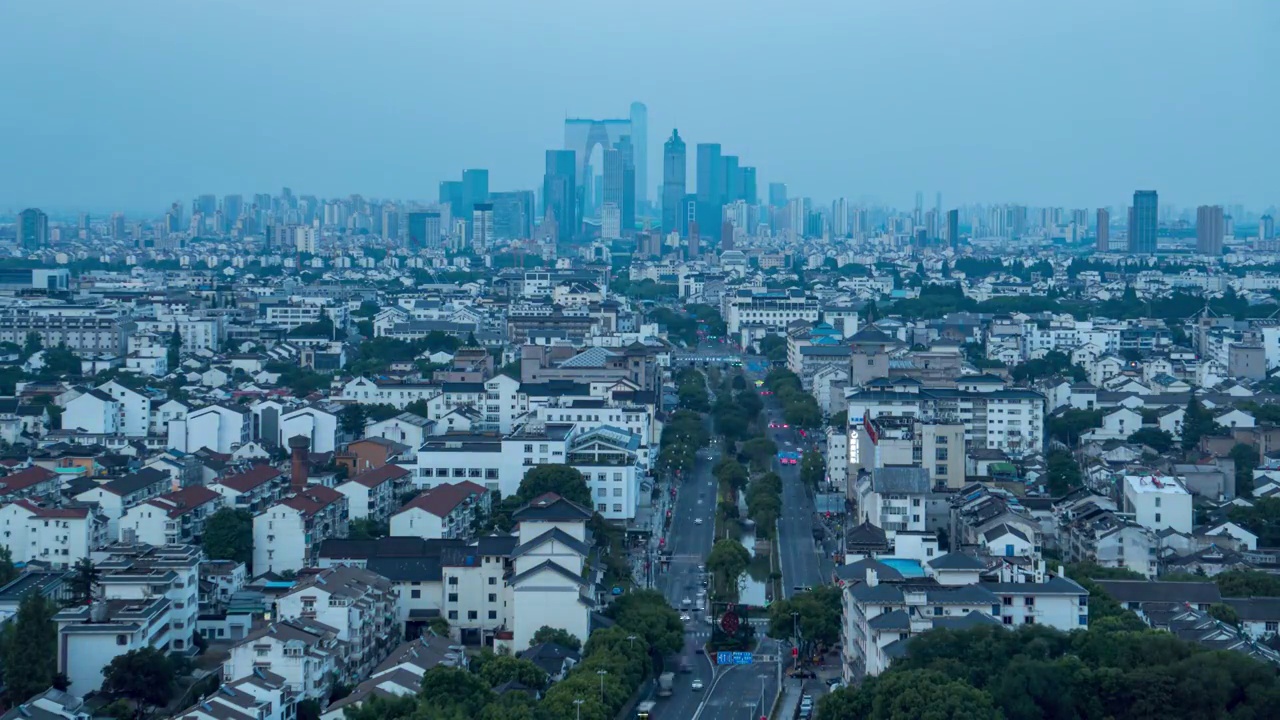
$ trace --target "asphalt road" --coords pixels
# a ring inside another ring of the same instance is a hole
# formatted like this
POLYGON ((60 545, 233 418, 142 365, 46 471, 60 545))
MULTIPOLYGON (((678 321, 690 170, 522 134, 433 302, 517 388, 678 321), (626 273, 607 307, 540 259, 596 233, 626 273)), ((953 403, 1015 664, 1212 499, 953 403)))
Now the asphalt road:
MULTIPOLYGON (((672 553, 672 561, 667 571, 658 573, 656 585, 673 607, 680 608, 685 599, 696 600, 699 587, 698 566, 704 564, 713 544, 715 500, 715 484, 710 470, 719 457, 718 441, 707 451, 700 452, 692 475, 676 482, 677 494, 672 513, 672 524, 666 542, 672 553), (702 524, 694 523, 697 518, 702 518, 702 524)), ((709 640, 710 628, 702 619, 703 613, 689 613, 692 619, 686 625, 684 656, 690 660, 694 671, 689 674, 676 673, 671 698, 654 698, 658 705, 655 711, 655 718, 692 718, 709 690, 713 679, 709 660, 695 651, 709 640), (705 688, 701 691, 690 690, 693 679, 701 679, 705 688)))

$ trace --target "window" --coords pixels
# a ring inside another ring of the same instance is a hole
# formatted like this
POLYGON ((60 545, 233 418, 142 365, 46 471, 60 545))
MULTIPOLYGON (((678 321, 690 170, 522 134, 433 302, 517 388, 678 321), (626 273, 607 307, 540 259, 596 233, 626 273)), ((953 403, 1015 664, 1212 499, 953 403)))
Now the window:
POLYGON ((1005 606, 1013 606, 1013 598, 1010 596, 1003 596, 1002 599, 1002 604, 1005 606))
POLYGON ((498 469, 485 469, 485 479, 498 479, 498 469))
POLYGON ((601 504, 597 504, 597 511, 602 512, 608 511, 607 510, 607 504, 605 503, 599 503, 601 504))
POLYGON ((622 488, 614 488, 613 491, 613 496, 616 497, 621 497, 623 494, 622 488))
POLYGON ((497 601, 497 598, 496 593, 489 593, 488 596, 488 602, 492 603, 497 601))
POLYGON ((946 465, 939 464, 935 466, 935 475, 940 476, 945 476, 948 474, 946 465))
POLYGON ((1012 616, 1003 616, 1002 618, 1003 624, 1008 625, 1013 625, 1013 620, 1012 616))
POLYGON ((615 513, 616 512, 622 512, 622 504, 614 504, 613 508, 615 513))
POLYGON ((1028 607, 1035 607, 1035 597, 1026 597, 1024 600, 1024 605, 1028 607))
MULTIPOLYGON (((128 635, 122 634, 116 635, 116 645, 123 646, 128 644, 128 635)), ((261 654, 266 654, 264 653, 258 653, 261 654)))
POLYGON ((1157 497, 1156 496, 1154 504, 1157 508, 1161 507, 1161 498, 1157 497))
POLYGON ((1266 632, 1275 633, 1280 631, 1280 622, 1266 622, 1265 626, 1266 632))
POLYGON ((935 459, 938 461, 944 461, 948 460, 948 449, 946 448, 939 447, 935 449, 935 459))
POLYGON ((468 611, 467 616, 468 614, 468 620, 476 620, 478 617, 478 611, 468 611))
POLYGON ((1078 615, 1078 625, 1083 626, 1087 626, 1088 622, 1088 618, 1087 615, 1078 615))
POLYGON ((1162 517, 1160 513, 1156 513, 1154 517, 1154 521, 1157 523, 1161 522, 1161 517, 1162 517))
POLYGON ((607 497, 607 488, 597 488, 597 497, 607 497))
POLYGON ((497 618, 497 611, 491 610, 489 611, 488 612, 488 619, 492 620, 496 620, 497 618))
POLYGON ((449 593, 447 597, 447 601, 452 603, 453 602, 457 602, 458 598, 458 593, 449 593))
POLYGON ((448 584, 452 586, 458 585, 458 579, 455 575, 448 578, 448 584))
POLYGON ((913 507, 919 507, 921 504, 921 500, 918 498, 913 498, 912 503, 913 507))
POLYGON ((1081 595, 1078 599, 1078 605, 1083 608, 1088 606, 1088 596, 1081 595))
POLYGON ((451 610, 448 613, 448 620, 458 620, 458 615, 457 611, 451 610))
POLYGON ((946 445, 948 442, 948 437, 945 435, 940 435, 935 438, 936 444, 941 445, 946 445))
POLYGON ((1028 616, 1024 618, 1024 624, 1029 625, 1035 625, 1035 616, 1028 616))
POLYGON ((943 608, 940 606, 935 606, 933 609, 933 616, 939 616, 943 615, 943 608))
POLYGON ((488 584, 491 585, 496 585, 496 578, 494 577, 489 577, 488 580, 488 584))
POLYGON ((527 453, 532 453, 533 451, 533 445, 531 444, 525 444, 524 447, 524 452, 527 453))
POLYGON ((411 598, 416 599, 421 599, 421 589, 411 589, 411 598))

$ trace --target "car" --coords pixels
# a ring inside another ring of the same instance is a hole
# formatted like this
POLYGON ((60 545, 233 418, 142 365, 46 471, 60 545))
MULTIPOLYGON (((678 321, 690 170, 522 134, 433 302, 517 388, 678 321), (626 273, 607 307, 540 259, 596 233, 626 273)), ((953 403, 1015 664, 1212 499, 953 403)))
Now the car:
POLYGON ((681 608, 684 609, 688 608, 692 603, 689 597, 684 597, 681 601, 681 608))
POLYGON ((682 614, 679 619, 683 622, 688 622, 692 619, 690 615, 686 614, 682 614))
POLYGON ((702 647, 697 647, 695 650, 695 654, 701 655, 705 655, 705 649, 702 647))
POLYGON ((702 518, 695 518, 694 520, 694 524, 697 525, 702 525, 704 521, 703 520, 702 518))
POLYGON ((691 690, 696 691, 701 691, 704 687, 704 682, 700 679, 694 679, 691 684, 691 690))

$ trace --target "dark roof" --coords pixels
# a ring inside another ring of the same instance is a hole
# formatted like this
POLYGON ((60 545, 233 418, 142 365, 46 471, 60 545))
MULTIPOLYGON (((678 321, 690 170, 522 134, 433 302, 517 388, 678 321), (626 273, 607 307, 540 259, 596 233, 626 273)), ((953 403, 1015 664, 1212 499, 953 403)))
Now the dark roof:
POLYGON ((557 521, 590 520, 591 512, 576 504, 554 493, 546 493, 530 501, 527 505, 513 513, 512 518, 515 522, 532 521, 552 522, 557 521))
POLYGON ((986 568, 986 564, 971 555, 955 552, 951 552, 928 561, 928 565, 936 570, 982 570, 986 568))
POLYGON ((392 464, 387 464, 355 476, 350 480, 369 488, 374 488, 386 482, 402 479, 410 475, 410 471, 400 466, 392 464))
POLYGON ((576 663, 581 657, 577 652, 556 643, 548 642, 532 645, 519 655, 520 659, 529 660, 550 675, 557 675, 562 671, 565 660, 571 660, 576 663))
POLYGON ((590 546, 578 540, 562 530, 557 526, 526 542, 515 547, 510 554, 512 558, 520 556, 537 548, 549 541, 554 541, 565 545, 574 550, 585 557, 590 553, 590 546))
POLYGON ((984 533, 984 538, 989 542, 994 541, 1006 534, 1011 534, 1020 539, 1026 542, 1030 542, 1030 539, 1020 530, 1003 522, 1001 524, 995 526, 984 533))
POLYGON ((850 529, 846 535, 846 547, 881 547, 887 545, 887 536, 883 529, 868 521, 864 522, 850 529))
POLYGON ((471 497, 481 497, 488 492, 484 487, 468 481, 454 484, 443 484, 419 494, 407 503, 394 514, 399 514, 414 509, 420 509, 441 518, 447 517, 458 506, 471 497))
POLYGON ((977 611, 973 611, 963 616, 951 616, 935 617, 932 624, 936 628, 944 628, 954 630, 961 630, 984 625, 998 625, 1002 623, 991 616, 977 611))
POLYGON ((930 485, 928 469, 919 467, 892 466, 873 469, 871 473, 871 486, 874 491, 883 494, 925 494, 929 492, 930 485))
POLYGON ((154 485, 169 483, 170 479, 168 473, 152 468, 145 468, 132 474, 109 482, 102 485, 102 489, 117 495, 126 496, 154 485))
POLYGON ((1119 603, 1174 602, 1182 602, 1198 604, 1221 602, 1222 598, 1217 585, 1211 581, 1201 582, 1181 582, 1138 580, 1096 580, 1097 584, 1119 603))
POLYGON ((436 556, 402 557, 371 557, 366 562, 366 568, 394 582, 433 581, 438 581, 442 579, 442 567, 440 557, 436 556))
POLYGON ((1280 597, 1251 597, 1249 598, 1224 598, 1223 602, 1234 608, 1242 621, 1275 622, 1280 621, 1280 597))
POLYGON ((282 476, 281 471, 269 465, 263 464, 258 464, 240 473, 229 475, 219 479, 216 483, 240 492, 248 492, 264 484, 282 476))

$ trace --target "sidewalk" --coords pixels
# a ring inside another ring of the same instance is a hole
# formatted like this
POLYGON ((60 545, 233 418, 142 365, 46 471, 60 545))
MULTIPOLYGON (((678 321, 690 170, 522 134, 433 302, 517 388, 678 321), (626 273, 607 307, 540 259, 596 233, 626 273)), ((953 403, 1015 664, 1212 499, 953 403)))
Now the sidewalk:
POLYGON ((792 720, 796 716, 803 693, 803 681, 788 678, 784 678, 783 683, 782 694, 774 712, 771 716, 772 720, 792 720))

